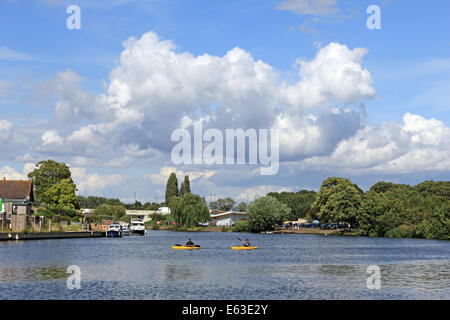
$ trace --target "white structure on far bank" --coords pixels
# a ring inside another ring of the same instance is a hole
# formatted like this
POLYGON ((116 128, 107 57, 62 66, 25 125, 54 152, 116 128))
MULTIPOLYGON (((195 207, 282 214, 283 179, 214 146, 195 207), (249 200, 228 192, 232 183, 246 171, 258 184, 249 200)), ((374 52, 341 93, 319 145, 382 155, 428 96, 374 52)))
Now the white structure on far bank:
POLYGON ((170 208, 168 207, 159 207, 157 211, 153 210, 126 210, 126 215, 130 216, 134 219, 140 219, 144 221, 145 222, 151 221, 152 220, 151 216, 155 214, 163 215, 167 215, 171 213, 170 208))
POLYGON ((148 210, 126 210, 126 214, 127 216, 131 216, 132 219, 139 219, 145 221, 143 222, 151 221, 151 215, 158 213, 156 212, 158 211, 148 210))
POLYGON ((224 212, 216 214, 212 214, 211 216, 212 222, 215 222, 215 225, 221 227, 225 226, 230 227, 242 220, 247 220, 247 214, 244 212, 238 212, 231 211, 227 212, 224 212))
POLYGON ((159 209, 158 207, 157 213, 163 215, 167 215, 171 213, 171 209, 168 207, 160 207, 159 209))

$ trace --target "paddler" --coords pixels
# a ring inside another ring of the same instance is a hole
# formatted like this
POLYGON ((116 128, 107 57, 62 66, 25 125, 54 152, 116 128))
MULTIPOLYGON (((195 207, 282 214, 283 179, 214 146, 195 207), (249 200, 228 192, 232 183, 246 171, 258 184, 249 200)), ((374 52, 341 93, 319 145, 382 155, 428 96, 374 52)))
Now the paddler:
POLYGON ((188 239, 187 243, 186 244, 187 247, 193 247, 194 245, 194 244, 191 239, 188 239))
POLYGON ((250 239, 246 239, 246 241, 242 241, 242 245, 246 247, 250 247, 251 245, 250 241, 248 240, 250 239))

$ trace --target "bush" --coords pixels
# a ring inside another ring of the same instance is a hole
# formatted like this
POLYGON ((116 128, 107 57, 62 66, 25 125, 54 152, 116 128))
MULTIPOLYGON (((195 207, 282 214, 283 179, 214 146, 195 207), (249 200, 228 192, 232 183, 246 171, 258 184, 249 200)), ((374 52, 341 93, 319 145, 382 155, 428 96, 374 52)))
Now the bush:
POLYGON ((386 231, 385 237, 394 238, 411 238, 415 237, 416 233, 416 228, 415 226, 407 225, 404 224, 392 229, 387 232, 386 231))
POLYGON ((222 227, 221 228, 221 232, 228 232, 232 230, 232 228, 230 227, 224 226, 222 227))
POLYGON ((167 230, 172 231, 176 231, 178 229, 176 225, 169 225, 167 229, 167 230))
POLYGON ((267 196, 256 199, 252 202, 247 209, 249 227, 251 232, 258 232, 269 231, 274 230, 274 226, 282 223, 284 219, 288 216, 291 210, 287 205, 277 200, 276 198, 267 196))
POLYGON ((242 220, 238 222, 232 227, 233 232, 250 232, 249 224, 248 220, 242 220))

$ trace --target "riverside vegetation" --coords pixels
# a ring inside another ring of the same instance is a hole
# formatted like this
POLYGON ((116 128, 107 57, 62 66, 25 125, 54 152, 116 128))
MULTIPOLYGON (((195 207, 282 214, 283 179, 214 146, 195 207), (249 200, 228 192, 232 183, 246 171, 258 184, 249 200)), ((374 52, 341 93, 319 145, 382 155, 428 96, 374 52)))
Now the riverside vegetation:
POLYGON ((162 227, 185 230, 205 230, 197 224, 210 221, 209 207, 224 211, 232 209, 248 212, 248 220, 239 222, 233 227, 233 231, 244 232, 259 232, 270 231, 286 220, 295 220, 305 218, 310 221, 316 219, 323 223, 345 222, 350 224, 354 234, 365 236, 433 239, 450 240, 450 181, 426 181, 414 186, 381 181, 375 184, 366 193, 349 179, 334 177, 326 179, 318 192, 303 190, 295 193, 291 192, 271 193, 255 200, 248 205, 241 203, 236 207, 232 198, 218 199, 208 205, 204 198, 191 192, 189 177, 185 176, 179 190, 177 176, 173 172, 167 182, 165 203, 141 203, 137 201, 133 204, 124 204, 118 199, 109 199, 102 197, 88 197, 76 196, 76 186, 72 179, 69 167, 64 163, 48 160, 37 163, 36 168, 27 176, 34 181, 37 200, 40 204, 35 213, 51 219, 56 224, 61 221, 74 222, 79 221, 79 211, 81 207, 94 209, 92 220, 97 221, 107 218, 126 221, 130 218, 125 215, 125 209, 137 209, 156 210, 161 206, 170 206, 172 214, 168 216, 155 216, 149 227, 156 229, 162 227), (176 226, 169 225, 171 221, 176 221, 176 226), (154 221, 162 221, 161 225, 157 225, 154 221))

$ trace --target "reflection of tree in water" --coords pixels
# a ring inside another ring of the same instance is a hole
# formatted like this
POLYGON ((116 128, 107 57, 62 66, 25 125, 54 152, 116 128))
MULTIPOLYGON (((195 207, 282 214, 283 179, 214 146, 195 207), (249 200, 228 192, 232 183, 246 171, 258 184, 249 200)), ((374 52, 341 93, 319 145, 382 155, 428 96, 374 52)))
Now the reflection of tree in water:
POLYGON ((186 266, 177 266, 165 265, 163 268, 164 276, 164 280, 168 281, 187 280, 188 280, 192 278, 199 277, 198 276, 200 272, 196 266, 195 271, 192 267, 186 266))
POLYGON ((48 267, 28 267, 8 268, 4 268, 0 269, 0 281, 5 281, 9 282, 16 281, 42 281, 49 280, 66 278, 70 275, 66 273, 66 268, 59 267, 55 266, 50 266, 48 267))

